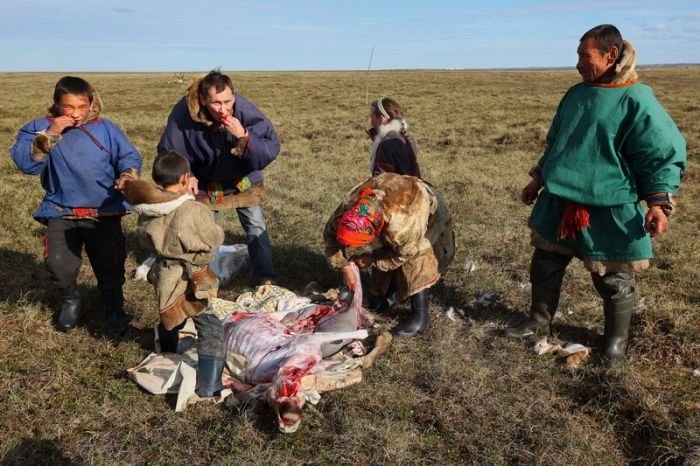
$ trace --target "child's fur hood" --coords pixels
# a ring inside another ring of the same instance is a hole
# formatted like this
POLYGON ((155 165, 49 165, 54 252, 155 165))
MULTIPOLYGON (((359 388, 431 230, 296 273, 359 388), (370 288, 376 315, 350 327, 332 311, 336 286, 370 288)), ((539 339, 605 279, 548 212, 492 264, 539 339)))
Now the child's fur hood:
POLYGON ((185 202, 189 200, 195 200, 194 196, 188 193, 184 194, 168 192, 162 189, 153 183, 143 180, 125 180, 123 192, 125 199, 133 206, 136 213, 150 217, 160 217, 168 214, 179 207, 185 202))

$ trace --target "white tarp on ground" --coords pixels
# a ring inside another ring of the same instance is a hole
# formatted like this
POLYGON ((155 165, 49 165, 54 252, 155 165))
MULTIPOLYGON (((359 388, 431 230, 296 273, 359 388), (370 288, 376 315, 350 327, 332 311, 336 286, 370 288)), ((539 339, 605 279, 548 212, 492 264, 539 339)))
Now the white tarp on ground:
MULTIPOLYGON (((127 370, 128 376, 150 393, 155 394, 177 393, 176 411, 184 411, 188 405, 203 400, 195 394, 196 380, 197 352, 194 347, 182 354, 162 353, 152 353, 138 365, 127 370)), ((315 405, 320 398, 320 393, 357 383, 362 380, 362 368, 370 368, 381 353, 389 347, 391 340, 391 335, 387 333, 378 337, 372 351, 367 355, 361 342, 353 342, 342 351, 328 358, 336 363, 330 369, 302 377, 301 386, 307 401, 315 405)), ((273 285, 264 285, 257 288, 252 292, 242 294, 235 302, 217 299, 212 302, 209 311, 223 319, 235 312, 253 313, 288 312, 310 305, 310 298, 298 296, 289 290, 273 285)), ((237 395, 232 404, 250 398, 264 399, 270 384, 259 384, 252 387, 235 376, 244 372, 245 362, 233 355, 227 355, 227 364, 223 379, 225 384, 235 388, 237 395)), ((180 340, 196 338, 196 332, 190 320, 180 332, 180 340)), ((220 402, 234 392, 227 388, 213 401, 220 402)), ((160 351, 156 333, 156 351, 160 351)), ((329 291, 329 295, 337 294, 329 291)))

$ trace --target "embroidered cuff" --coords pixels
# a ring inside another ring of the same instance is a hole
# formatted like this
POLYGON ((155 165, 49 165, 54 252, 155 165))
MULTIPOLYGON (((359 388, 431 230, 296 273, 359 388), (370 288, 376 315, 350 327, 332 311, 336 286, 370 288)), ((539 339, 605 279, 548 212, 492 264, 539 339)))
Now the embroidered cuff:
POLYGON ((238 181, 235 186, 236 188, 239 192, 243 192, 251 188, 252 187, 252 183, 248 177, 245 177, 238 181))
POLYGON ((660 207, 664 213, 667 217, 671 215, 676 208, 676 204, 673 198, 672 193, 660 193, 651 195, 646 198, 646 202, 648 207, 660 207))

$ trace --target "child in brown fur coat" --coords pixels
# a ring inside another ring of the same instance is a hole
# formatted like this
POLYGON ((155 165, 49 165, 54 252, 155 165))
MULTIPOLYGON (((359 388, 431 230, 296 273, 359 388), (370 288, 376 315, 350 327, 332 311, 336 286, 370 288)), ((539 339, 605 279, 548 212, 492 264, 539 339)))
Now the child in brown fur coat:
POLYGON ((188 317, 192 317, 198 334, 198 359, 197 394, 203 397, 212 396, 222 389, 221 378, 225 360, 225 353, 222 324, 218 317, 206 312, 208 299, 216 296, 218 280, 208 267, 224 237, 223 229, 216 224, 208 208, 195 200, 189 191, 190 179, 190 168, 188 160, 174 150, 158 155, 154 162, 152 175, 157 187, 151 183, 139 181, 125 183, 124 194, 139 215, 139 239, 157 258, 148 275, 148 281, 154 285, 158 300, 161 320, 158 330, 163 351, 177 352, 178 332, 188 317))

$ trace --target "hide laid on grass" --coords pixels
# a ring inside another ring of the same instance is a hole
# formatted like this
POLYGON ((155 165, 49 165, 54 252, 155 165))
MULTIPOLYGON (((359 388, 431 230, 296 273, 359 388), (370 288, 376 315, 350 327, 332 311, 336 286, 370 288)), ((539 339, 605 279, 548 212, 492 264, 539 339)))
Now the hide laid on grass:
MULTIPOLYGON (((266 400, 275 411, 279 428, 282 432, 289 433, 296 431, 301 423, 305 402, 318 403, 320 393, 358 383, 362 377, 362 369, 371 367, 382 352, 390 345, 391 337, 388 333, 379 335, 371 352, 367 353, 359 341, 368 337, 366 327, 372 317, 362 306, 362 289, 357 287, 350 303, 338 298, 334 303, 314 304, 310 300, 285 293, 260 287, 249 297, 259 295, 264 306, 247 306, 218 299, 213 301, 211 311, 223 318, 227 350, 227 367, 222 381, 227 388, 216 401, 233 394, 232 405, 251 398, 266 400), (278 297, 272 313, 270 295, 278 297)), ((175 410, 182 411, 188 404, 202 400, 194 393, 196 377, 196 352, 192 348, 183 355, 169 354, 152 354, 136 367, 128 370, 129 376, 151 393, 179 393, 175 410)), ((357 283, 360 283, 359 270, 355 269, 357 283)))

